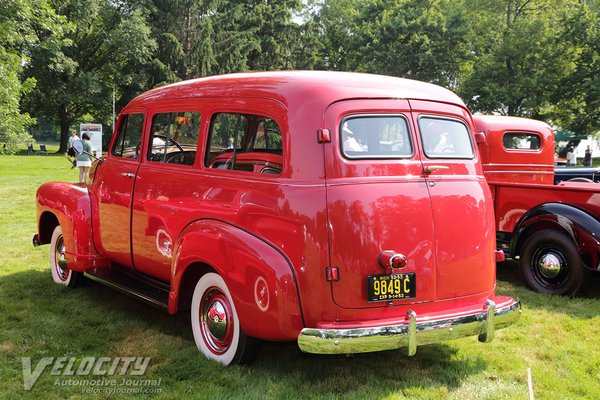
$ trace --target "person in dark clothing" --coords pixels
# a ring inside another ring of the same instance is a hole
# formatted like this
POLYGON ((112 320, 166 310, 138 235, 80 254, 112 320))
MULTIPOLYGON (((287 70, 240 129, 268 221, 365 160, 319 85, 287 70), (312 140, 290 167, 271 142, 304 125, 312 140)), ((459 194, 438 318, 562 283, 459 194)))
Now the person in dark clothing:
POLYGON ((585 151, 583 162, 583 165, 586 166, 591 166, 592 164, 592 151, 590 145, 588 145, 585 151))

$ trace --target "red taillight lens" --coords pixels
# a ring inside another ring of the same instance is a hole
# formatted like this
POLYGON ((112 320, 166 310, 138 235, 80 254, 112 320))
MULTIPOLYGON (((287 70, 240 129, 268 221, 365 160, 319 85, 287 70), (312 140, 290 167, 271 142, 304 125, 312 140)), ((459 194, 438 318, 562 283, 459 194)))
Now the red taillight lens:
POLYGON ((407 264, 407 258, 403 254, 397 253, 392 250, 386 250, 381 252, 378 258, 378 261, 381 267, 385 269, 397 269, 404 268, 407 264))

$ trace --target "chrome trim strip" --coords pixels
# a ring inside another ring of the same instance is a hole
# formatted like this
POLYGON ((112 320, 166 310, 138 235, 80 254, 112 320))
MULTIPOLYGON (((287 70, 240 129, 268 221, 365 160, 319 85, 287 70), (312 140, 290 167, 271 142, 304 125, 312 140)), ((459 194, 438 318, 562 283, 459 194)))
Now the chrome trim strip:
POLYGON ((421 345, 470 336, 479 336, 479 340, 487 343, 493 339, 495 331, 515 323, 519 319, 521 312, 521 301, 515 300, 509 305, 499 308, 491 301, 487 302, 483 311, 472 314, 456 317, 418 322, 416 313, 412 310, 408 312, 405 321, 395 325, 349 329, 329 329, 303 328, 298 337, 298 346, 303 352, 317 354, 344 354, 392 350, 407 347, 406 354, 410 356, 415 354, 417 345, 421 345))

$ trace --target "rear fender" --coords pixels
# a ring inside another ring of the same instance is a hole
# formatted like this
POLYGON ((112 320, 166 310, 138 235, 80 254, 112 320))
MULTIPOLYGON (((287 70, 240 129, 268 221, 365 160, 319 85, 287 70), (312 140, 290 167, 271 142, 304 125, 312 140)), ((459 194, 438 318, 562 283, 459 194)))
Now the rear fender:
POLYGON ((108 260, 98 254, 93 243, 91 212, 91 206, 88 191, 86 185, 60 182, 52 182, 41 185, 36 194, 38 225, 38 236, 39 244, 48 244, 51 240, 52 233, 57 225, 61 225, 64 241, 67 249, 66 260, 70 269, 81 272, 91 268, 108 266, 108 260))
POLYGON ((535 207, 524 214, 515 227, 510 247, 512 256, 519 254, 528 236, 540 230, 549 229, 560 231, 567 235, 576 245, 584 266, 589 269, 597 270, 600 266, 600 221, 587 211, 568 204, 558 203, 547 203, 535 207))
POLYGON ((171 290, 169 301, 169 312, 174 313, 178 311, 180 290, 184 284, 183 279, 190 276, 198 277, 197 274, 185 274, 187 269, 200 265, 208 266, 215 271, 224 279, 232 296, 243 330, 250 336, 268 340, 295 340, 304 325, 295 275, 290 262, 279 249, 238 227, 220 221, 207 219, 190 223, 180 235, 174 247, 174 263, 172 267, 171 290))

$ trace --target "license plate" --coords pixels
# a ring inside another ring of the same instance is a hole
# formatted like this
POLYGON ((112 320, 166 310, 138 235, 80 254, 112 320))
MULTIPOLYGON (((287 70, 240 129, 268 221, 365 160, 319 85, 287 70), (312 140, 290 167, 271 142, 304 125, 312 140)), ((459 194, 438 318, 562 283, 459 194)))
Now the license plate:
POLYGON ((412 298, 416 296, 416 273, 404 273, 402 274, 387 274, 371 275, 367 276, 367 296, 368 302, 388 301, 412 298))

